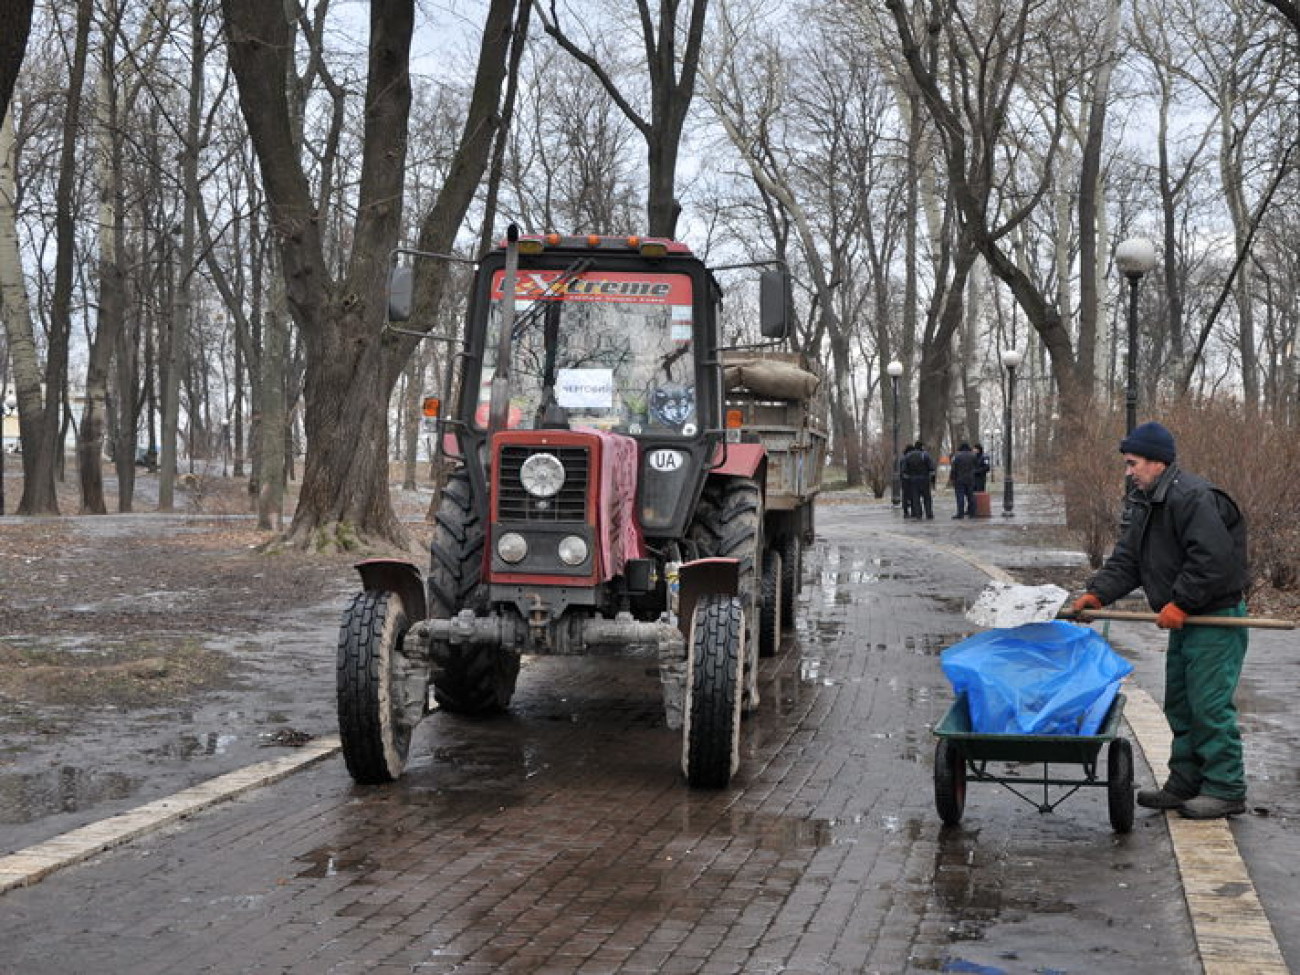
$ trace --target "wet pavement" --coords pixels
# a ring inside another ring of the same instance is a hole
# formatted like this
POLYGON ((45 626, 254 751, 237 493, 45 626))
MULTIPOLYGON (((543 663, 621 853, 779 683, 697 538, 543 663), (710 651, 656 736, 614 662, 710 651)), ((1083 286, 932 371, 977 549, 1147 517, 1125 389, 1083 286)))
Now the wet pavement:
MULTIPOLYGON (((934 809, 932 728, 952 701, 936 655, 972 629, 961 615, 988 579, 980 564, 1040 574, 1081 562, 1069 548, 1047 549, 1025 527, 1057 517, 1052 501, 1025 489, 1015 520, 903 523, 886 503, 840 495, 821 505, 796 631, 762 670, 763 705, 744 725, 742 767, 731 789, 691 793, 678 772, 679 741, 664 728, 653 660, 528 658, 508 717, 470 721, 434 714, 417 731, 408 775, 391 788, 356 788, 338 757, 0 897, 0 936, 7 972, 202 972, 849 972, 1114 973, 1201 970, 1164 815, 1141 812, 1130 835, 1110 831, 1104 789, 1084 789, 1045 815, 995 784, 971 783, 962 825, 944 829, 934 809)), ((1300 721, 1285 705, 1294 681, 1293 634, 1254 634, 1241 696, 1253 812, 1232 827, 1289 960, 1300 960, 1289 932, 1297 930, 1294 746, 1300 721)), ((246 729, 278 705, 308 734, 333 734, 333 618, 319 608, 244 639, 256 646, 257 678, 195 712, 189 735, 162 764, 209 776, 257 755, 246 729)), ((10 850, 148 797, 157 764, 139 760, 136 725, 124 730, 122 761, 87 770, 68 755, 55 776, 70 780, 71 809, 2 827, 10 850), (74 782, 80 775, 103 783, 105 795, 91 797, 74 782)), ((1160 696, 1159 631, 1113 624, 1110 638, 1135 664, 1139 686, 1160 696)), ((1139 782, 1152 779, 1139 758, 1139 782)))

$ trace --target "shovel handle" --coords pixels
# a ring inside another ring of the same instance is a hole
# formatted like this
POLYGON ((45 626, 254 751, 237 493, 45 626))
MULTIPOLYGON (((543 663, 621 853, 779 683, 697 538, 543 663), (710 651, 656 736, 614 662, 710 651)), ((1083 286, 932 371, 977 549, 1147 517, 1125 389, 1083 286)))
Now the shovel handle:
MULTIPOLYGON (((1185 625, 1202 625, 1226 627, 1242 627, 1268 629, 1296 629, 1296 623, 1290 620, 1266 618, 1219 616, 1189 616, 1185 621, 1185 625)), ((1086 622, 1096 619, 1105 620, 1144 622, 1155 622, 1158 614, 1151 612, 1096 609, 1081 612, 1062 610, 1056 618, 1086 622)))

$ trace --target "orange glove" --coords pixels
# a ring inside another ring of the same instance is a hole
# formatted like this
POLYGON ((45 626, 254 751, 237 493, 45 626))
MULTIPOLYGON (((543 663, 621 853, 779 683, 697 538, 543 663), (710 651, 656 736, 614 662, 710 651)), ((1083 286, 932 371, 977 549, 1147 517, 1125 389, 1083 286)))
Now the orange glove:
POLYGON ((1159 612, 1156 622, 1161 629, 1180 629, 1184 626, 1189 614, 1174 603, 1169 601, 1159 612))
POLYGON ((1101 609, 1103 605, 1100 600, 1095 594, 1088 592, 1076 599, 1072 605, 1073 611, 1077 614, 1082 614, 1089 610, 1097 609, 1101 609))

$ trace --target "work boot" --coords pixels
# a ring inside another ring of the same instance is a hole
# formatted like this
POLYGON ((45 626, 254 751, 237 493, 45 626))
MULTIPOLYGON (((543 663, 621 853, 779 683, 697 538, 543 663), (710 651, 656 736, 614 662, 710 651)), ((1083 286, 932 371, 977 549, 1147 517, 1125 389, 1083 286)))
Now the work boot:
POLYGON ((1156 809, 1179 809, 1192 798, 1170 791, 1166 786, 1156 789, 1142 789, 1137 793, 1136 800, 1137 804, 1145 808, 1156 809))
POLYGON ((1200 820, 1222 818, 1243 813, 1247 810, 1244 799, 1226 799, 1213 796, 1203 795, 1184 802, 1179 809, 1180 815, 1186 818, 1200 820))

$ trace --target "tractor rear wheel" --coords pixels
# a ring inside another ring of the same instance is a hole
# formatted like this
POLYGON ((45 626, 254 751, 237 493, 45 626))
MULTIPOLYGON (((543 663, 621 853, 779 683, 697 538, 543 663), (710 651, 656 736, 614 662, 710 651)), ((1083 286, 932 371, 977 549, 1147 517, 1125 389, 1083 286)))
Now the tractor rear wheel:
POLYGON ((355 596, 342 616, 337 661, 337 710, 343 753, 348 771, 357 783, 372 784, 394 781, 403 773, 413 731, 427 710, 429 663, 406 654, 406 639, 410 626, 403 602, 396 592, 366 591, 355 596))
MULTIPOLYGON (((480 613, 486 606, 486 589, 481 580, 486 530, 474 505, 468 475, 463 469, 451 473, 442 491, 431 546, 431 569, 428 579, 428 593, 431 619, 449 619, 468 607, 480 613)), ((433 655, 438 664, 433 676, 435 700, 444 711, 461 714, 483 714, 505 710, 514 694, 519 668, 519 654, 508 648, 436 645, 433 655)))
POLYGON ((739 740, 742 690, 741 685, 743 616, 739 598, 718 594, 707 594, 696 605, 692 622, 684 712, 683 747, 683 767, 689 786, 697 788, 722 788, 728 785, 739 764, 739 740))
POLYGON ((745 694, 747 711, 756 709, 759 702, 756 670, 760 645, 760 609, 762 604, 760 582, 763 525, 761 507, 761 489, 754 479, 737 477, 712 480, 706 486, 689 533, 690 539, 696 546, 699 556, 736 559, 738 563, 739 581, 737 593, 744 613, 743 653, 741 663, 743 669, 741 679, 745 694))

